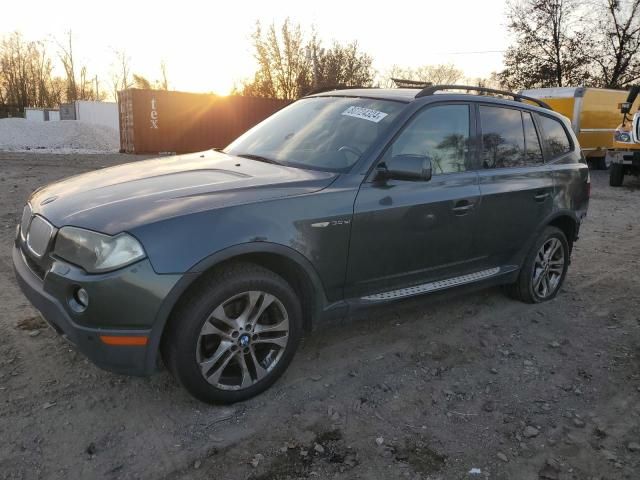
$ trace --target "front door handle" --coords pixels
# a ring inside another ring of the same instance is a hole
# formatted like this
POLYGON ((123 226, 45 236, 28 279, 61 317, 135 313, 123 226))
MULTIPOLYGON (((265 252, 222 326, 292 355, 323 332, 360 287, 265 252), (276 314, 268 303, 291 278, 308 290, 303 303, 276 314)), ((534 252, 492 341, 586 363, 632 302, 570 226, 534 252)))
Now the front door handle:
POLYGON ((474 203, 468 200, 461 200, 457 202, 456 202, 453 208, 452 207, 453 212, 457 215, 464 215, 468 213, 474 207, 474 203))
POLYGON ((540 192, 536 192, 536 193, 534 196, 535 201, 540 202, 541 202, 547 199, 550 195, 550 193, 549 192, 545 192, 539 191, 540 192))

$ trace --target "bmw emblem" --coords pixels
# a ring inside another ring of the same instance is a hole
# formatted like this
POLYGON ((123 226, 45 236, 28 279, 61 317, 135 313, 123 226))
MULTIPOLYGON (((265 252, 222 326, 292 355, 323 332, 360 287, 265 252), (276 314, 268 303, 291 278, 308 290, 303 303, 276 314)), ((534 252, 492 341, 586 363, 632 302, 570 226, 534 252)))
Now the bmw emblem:
POLYGON ((245 334, 239 338, 239 342, 240 346, 245 347, 249 345, 250 339, 249 335, 245 334))

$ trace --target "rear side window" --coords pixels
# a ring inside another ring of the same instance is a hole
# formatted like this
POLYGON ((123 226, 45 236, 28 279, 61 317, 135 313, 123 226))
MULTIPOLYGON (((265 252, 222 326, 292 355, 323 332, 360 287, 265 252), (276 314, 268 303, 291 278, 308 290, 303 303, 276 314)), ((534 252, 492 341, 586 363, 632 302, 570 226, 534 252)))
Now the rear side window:
POLYGON ((540 164, 544 163, 541 145, 539 139, 534 122, 533 121, 531 113, 526 112, 522 112, 523 121, 525 138, 526 160, 526 164, 540 164))
POLYGON ((488 106, 480 106, 480 115, 483 147, 482 156, 482 161, 484 168, 504 168, 521 166, 525 165, 524 149, 525 150, 522 116, 520 110, 488 106))
POLYGON ((427 155, 432 159, 433 175, 462 172, 470 168, 469 164, 470 158, 469 152, 470 122, 469 106, 465 104, 431 106, 419 113, 399 135, 385 155, 395 156, 407 154, 427 155))
POLYGON ((545 136, 547 146, 550 158, 554 158, 558 156, 571 151, 571 143, 561 122, 553 118, 542 115, 538 115, 538 119, 540 123, 545 136))

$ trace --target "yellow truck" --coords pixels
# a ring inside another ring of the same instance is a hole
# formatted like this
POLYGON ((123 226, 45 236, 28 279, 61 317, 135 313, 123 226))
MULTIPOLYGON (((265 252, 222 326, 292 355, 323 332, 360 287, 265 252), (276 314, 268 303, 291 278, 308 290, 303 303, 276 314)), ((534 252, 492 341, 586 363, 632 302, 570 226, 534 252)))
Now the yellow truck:
POLYGON ((640 177, 640 107, 636 101, 640 93, 640 85, 636 85, 631 88, 625 101, 619 105, 620 112, 622 116, 622 122, 616 129, 612 148, 608 150, 607 160, 610 164, 610 177, 609 182, 611 186, 618 186, 622 185, 625 174, 632 174, 640 177))
MULTIPOLYGON (((616 133, 620 127, 621 117, 620 105, 626 102, 629 92, 624 90, 603 89, 586 87, 559 87, 522 90, 521 94, 544 100, 554 110, 568 117, 585 156, 593 168, 602 169, 608 168, 610 164, 616 162, 620 151, 636 150, 640 151, 640 144, 626 143, 622 144, 618 141, 620 136, 616 133)), ((640 106, 640 101, 632 101, 632 108, 635 112, 640 106)))

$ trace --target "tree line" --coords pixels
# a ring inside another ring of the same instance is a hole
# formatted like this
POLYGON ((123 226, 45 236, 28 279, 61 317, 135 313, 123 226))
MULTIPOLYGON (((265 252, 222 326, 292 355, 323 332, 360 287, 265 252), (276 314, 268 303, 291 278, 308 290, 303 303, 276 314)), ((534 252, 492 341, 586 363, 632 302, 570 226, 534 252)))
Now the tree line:
POLYGON ((531 88, 578 86, 624 89, 640 81, 640 0, 508 0, 507 5, 508 28, 513 41, 504 54, 504 69, 491 74, 489 78, 466 79, 463 72, 452 64, 411 67, 393 66, 380 76, 374 69, 372 57, 359 49, 357 41, 343 45, 335 42, 328 48, 323 47, 315 30, 306 38, 300 26, 287 19, 278 29, 273 23, 265 29, 258 23, 252 37, 255 57, 258 67, 254 77, 235 89, 235 93, 287 99, 296 99, 314 90, 334 86, 395 87, 394 78, 437 84, 452 84, 461 81, 479 86, 499 87, 514 91, 531 88))
POLYGON ((640 81, 640 0, 512 0, 507 7, 508 27, 515 40, 504 54, 505 69, 496 75, 497 80, 505 87, 512 90, 541 87, 585 86, 622 89, 640 81))
POLYGON ((144 88, 169 89, 169 84, 166 64, 162 61, 160 66, 161 78, 153 83, 141 75, 133 73, 131 69, 131 59, 124 50, 114 50, 110 79, 105 82, 91 72, 77 57, 74 51, 74 38, 70 30, 62 41, 26 41, 18 31, 0 39, 0 106, 11 106, 17 111, 22 111, 25 107, 48 108, 56 108, 62 103, 83 100, 102 101, 109 98, 116 99, 118 91, 131 87, 144 88))
POLYGON ((357 40, 344 44, 334 41, 327 48, 323 45, 315 28, 306 37, 301 25, 293 23, 290 19, 285 19, 281 25, 277 26, 273 23, 264 28, 259 21, 252 35, 254 55, 258 67, 253 77, 234 88, 234 93, 251 96, 268 97, 293 100, 319 89, 334 87, 395 87, 394 78, 413 80, 425 83, 453 83, 461 79, 464 75, 462 71, 450 64, 436 65, 425 65, 413 68, 394 65, 380 76, 374 68, 372 56, 360 49, 357 40))

